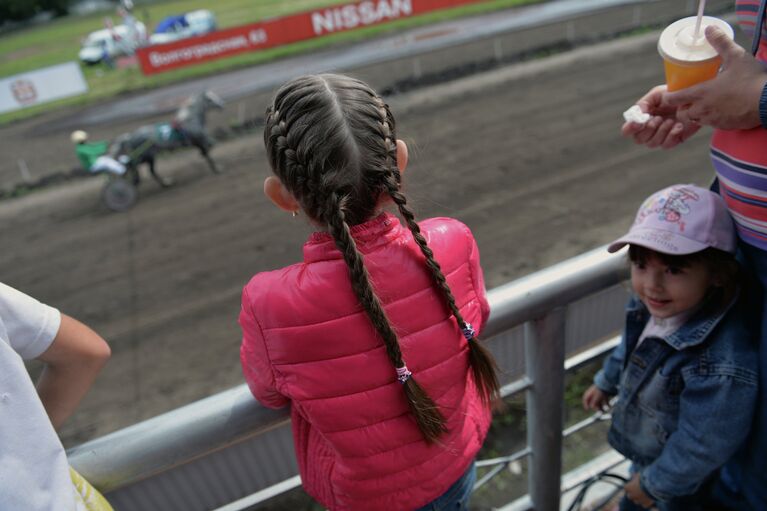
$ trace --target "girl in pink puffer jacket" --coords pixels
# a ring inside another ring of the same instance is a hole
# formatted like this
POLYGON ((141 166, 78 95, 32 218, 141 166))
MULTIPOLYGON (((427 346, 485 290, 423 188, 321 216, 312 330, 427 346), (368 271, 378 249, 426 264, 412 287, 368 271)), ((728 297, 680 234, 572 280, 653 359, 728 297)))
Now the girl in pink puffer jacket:
POLYGON ((408 157, 406 144, 396 138, 394 118, 385 102, 363 82, 341 75, 316 75, 297 78, 280 87, 266 112, 265 141, 268 158, 275 175, 265 178, 264 192, 278 207, 295 215, 302 212, 322 230, 313 234, 304 247, 304 262, 255 275, 244 289, 240 322, 243 332, 241 359, 246 380, 255 397, 264 405, 275 408, 290 404, 295 446, 303 486, 308 493, 331 510, 362 510, 465 509, 475 479, 474 458, 488 430, 491 404, 498 392, 495 362, 476 337, 489 315, 477 245, 467 227, 454 219, 439 218, 417 223, 399 187, 408 157), (387 202, 394 202, 405 223, 381 209, 387 202))

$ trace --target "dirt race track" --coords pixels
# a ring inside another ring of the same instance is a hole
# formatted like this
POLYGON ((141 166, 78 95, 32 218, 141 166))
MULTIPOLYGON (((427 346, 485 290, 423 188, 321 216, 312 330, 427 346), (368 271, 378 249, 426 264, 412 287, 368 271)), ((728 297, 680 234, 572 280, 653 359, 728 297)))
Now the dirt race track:
MULTIPOLYGON (((88 323, 110 341, 114 356, 90 395, 62 433, 68 446, 119 428, 243 382, 238 361, 239 329, 236 321, 241 288, 253 273, 298 261, 310 225, 272 208, 261 194, 261 182, 268 173, 259 131, 218 145, 212 153, 227 170, 214 177, 194 152, 175 153, 159 160, 158 169, 176 180, 175 186, 164 191, 146 176, 137 207, 124 214, 111 213, 100 204, 101 177, 76 181, 0 203, 0 231, 5 248, 0 255, 1 279, 88 323)), ((621 112, 661 77, 661 66, 654 47, 657 34, 581 48, 558 56, 500 69, 390 98, 402 138, 410 143, 411 159, 405 186, 420 217, 450 215, 468 223, 479 241, 488 287, 493 287, 608 242, 626 229, 640 201, 655 190, 678 181, 707 184, 712 175, 706 149, 710 133, 704 131, 675 151, 650 151, 620 138, 621 112)), ((53 149, 49 141, 65 139, 68 134, 34 130, 47 120, 41 118, 0 128, 3 144, 21 144, 27 152, 49 151, 57 163, 77 164, 72 153, 53 149)), ((263 97, 251 98, 251 108, 263 111, 263 97)), ((235 113, 213 114, 214 122, 224 122, 235 113)), ((112 126, 115 134, 132 126, 112 126)))

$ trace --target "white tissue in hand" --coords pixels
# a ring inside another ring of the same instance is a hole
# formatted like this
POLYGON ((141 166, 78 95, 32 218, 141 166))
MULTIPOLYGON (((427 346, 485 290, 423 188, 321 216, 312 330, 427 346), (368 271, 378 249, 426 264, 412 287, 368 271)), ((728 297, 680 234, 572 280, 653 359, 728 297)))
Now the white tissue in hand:
POLYGON ((648 122, 651 118, 650 114, 642 112, 642 111, 639 105, 634 105, 631 107, 622 114, 626 122, 632 122, 640 124, 644 124, 648 122))

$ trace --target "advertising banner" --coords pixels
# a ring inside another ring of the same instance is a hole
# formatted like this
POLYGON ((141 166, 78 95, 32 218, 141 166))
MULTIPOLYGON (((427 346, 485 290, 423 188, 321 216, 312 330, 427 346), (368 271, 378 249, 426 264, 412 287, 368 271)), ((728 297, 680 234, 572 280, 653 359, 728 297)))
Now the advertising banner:
POLYGON ((465 4, 475 3, 481 0, 366 0, 337 5, 214 32, 205 35, 139 49, 136 53, 144 74, 151 74, 251 51, 274 47, 312 38, 378 24, 465 4))
POLYGON ((80 68, 76 62, 65 63, 15 75, 0 80, 0 113, 12 111, 66 97, 82 94, 89 90, 80 68))

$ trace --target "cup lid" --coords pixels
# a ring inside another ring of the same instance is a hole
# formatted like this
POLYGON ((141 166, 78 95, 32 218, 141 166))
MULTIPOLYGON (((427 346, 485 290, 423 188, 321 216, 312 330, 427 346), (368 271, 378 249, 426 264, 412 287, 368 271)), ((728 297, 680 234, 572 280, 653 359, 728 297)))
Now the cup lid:
POLYGON ((720 28, 732 39, 734 35, 732 27, 726 22, 718 18, 703 15, 698 37, 694 38, 697 19, 695 15, 677 21, 668 26, 661 34, 658 43, 658 50, 664 58, 684 63, 705 61, 718 56, 716 50, 708 43, 704 33, 706 27, 714 25, 720 28))

